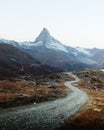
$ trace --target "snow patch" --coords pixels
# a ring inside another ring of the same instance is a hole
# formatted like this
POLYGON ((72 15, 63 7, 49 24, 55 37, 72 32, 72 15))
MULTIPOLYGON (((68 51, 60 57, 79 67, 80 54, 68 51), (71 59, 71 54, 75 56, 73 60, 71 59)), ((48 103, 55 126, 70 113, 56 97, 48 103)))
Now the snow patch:
POLYGON ((34 46, 42 46, 43 45, 43 41, 39 41, 39 42, 34 43, 34 46))
POLYGON ((78 52, 74 51, 70 53, 74 54, 76 57, 78 54, 78 52))
POLYGON ((35 44, 32 42, 19 42, 19 45, 22 46, 33 46, 35 44))
POLYGON ((13 40, 0 39, 0 43, 9 44, 16 46, 20 44, 19 43, 13 40))
POLYGON ((91 56, 90 52, 86 49, 85 48, 77 47, 76 50, 80 53, 81 53, 91 56))
POLYGON ((63 45, 59 42, 55 40, 51 40, 50 42, 47 42, 46 47, 50 49, 59 50, 64 52, 69 53, 65 47, 64 45, 63 45))

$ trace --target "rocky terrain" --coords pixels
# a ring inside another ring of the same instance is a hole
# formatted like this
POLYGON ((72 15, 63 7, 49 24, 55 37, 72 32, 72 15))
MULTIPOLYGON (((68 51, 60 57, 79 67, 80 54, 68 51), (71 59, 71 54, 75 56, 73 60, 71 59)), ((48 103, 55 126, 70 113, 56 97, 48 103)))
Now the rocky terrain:
POLYGON ((27 105, 14 108, 5 109, 1 109, 0 114, 0 130, 5 130, 3 129, 10 130, 27 130, 31 129, 32 130, 53 130, 58 127, 63 125, 65 119, 75 114, 80 108, 89 98, 89 97, 86 92, 83 91, 77 88, 70 84, 80 81, 79 80, 79 78, 74 75, 70 74, 72 73, 66 73, 70 75, 75 79, 71 81, 67 81, 63 84, 65 84, 65 86, 69 88, 69 92, 67 89, 67 96, 63 97, 65 98, 60 98, 53 101, 44 102, 40 103, 32 103, 31 105, 27 105))
POLYGON ((29 79, 27 80, 18 78, 14 78, 7 80, 0 80, 0 107, 7 107, 18 106, 26 104, 30 104, 35 102, 36 103, 42 102, 50 100, 53 100, 58 98, 65 97, 67 94, 68 88, 64 86, 64 81, 68 80, 72 80, 73 78, 63 73, 58 73, 60 74, 52 74, 44 77, 44 76, 39 77, 35 79, 29 79))
POLYGON ((80 110, 75 116, 71 118, 66 120, 64 125, 63 127, 58 129, 59 130, 82 130, 80 129, 89 130, 103 130, 104 128, 104 72, 103 70, 95 69, 93 70, 88 69, 84 70, 75 72, 81 79, 79 83, 74 83, 75 86, 83 90, 89 94, 90 98, 90 99, 80 110))
POLYGON ((87 48, 75 47, 67 46, 62 43, 53 37, 46 28, 43 28, 43 29, 34 41, 28 42, 18 42, 11 40, 0 39, 0 43, 4 44, 8 44, 13 46, 19 49, 20 50, 25 52, 32 56, 36 61, 36 59, 42 63, 43 65, 47 65, 52 66, 56 68, 59 68, 64 71, 71 71, 80 69, 85 68, 104 68, 104 49, 93 48, 91 49, 89 48, 88 50, 87 48))

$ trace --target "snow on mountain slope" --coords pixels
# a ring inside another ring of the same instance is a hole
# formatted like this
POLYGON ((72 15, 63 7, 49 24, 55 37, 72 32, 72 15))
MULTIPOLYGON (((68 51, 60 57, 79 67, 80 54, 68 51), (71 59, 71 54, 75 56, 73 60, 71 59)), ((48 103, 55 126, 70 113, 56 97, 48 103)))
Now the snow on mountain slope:
MULTIPOLYGON (((17 42, 13 40, 0 39, 0 43, 4 43, 13 45, 19 47, 26 49, 31 49, 33 47, 45 46, 46 48, 51 49, 58 51, 61 51, 65 53, 69 53, 69 49, 68 51, 67 46, 64 45, 60 42, 51 36, 47 29, 45 28, 43 28, 43 29, 39 35, 34 42, 26 42, 28 41, 24 42, 17 42)), ((77 47, 75 49, 74 47, 71 51, 72 54, 76 56, 80 54, 78 53, 81 53, 85 55, 91 56, 90 52, 86 49, 85 48, 77 47)))
POLYGON ((43 28, 42 32, 40 34, 36 39, 34 42, 34 45, 37 46, 45 46, 47 48, 57 50, 62 51, 66 53, 68 53, 68 51, 64 45, 52 37, 46 28, 43 28))
POLYGON ((20 45, 19 44, 19 43, 13 40, 0 39, 0 43, 9 44, 16 46, 20 45))
POLYGON ((83 53, 83 54, 91 56, 91 54, 87 49, 79 47, 77 47, 75 48, 78 53, 83 53))
POLYGON ((85 64, 94 65, 94 64, 97 65, 98 63, 98 66, 102 66, 104 59, 104 49, 96 49, 98 48, 89 49, 78 47, 73 47, 67 46, 63 44, 51 36, 47 29, 45 28, 43 28, 43 29, 39 35, 34 42, 18 42, 11 40, 0 39, 0 43, 3 43, 10 44, 22 50, 27 52, 38 59, 39 58, 41 58, 40 62, 43 58, 43 54, 44 54, 44 58, 47 59, 47 63, 46 61, 47 64, 49 59, 47 58, 47 54, 49 55, 50 53, 50 57, 49 58, 53 56, 54 55, 60 57, 65 57, 62 59, 66 59, 66 55, 68 59, 74 59, 74 61, 78 61, 85 64))
POLYGON ((29 42, 25 41, 27 42, 19 42, 19 45, 21 48, 28 49, 32 48, 34 45, 34 43, 33 42, 29 42))
POLYGON ((69 52, 71 52, 72 56, 73 54, 75 58, 81 62, 86 64, 93 65, 91 64, 96 64, 97 62, 93 59, 93 55, 90 50, 92 49, 89 49, 78 47, 73 48, 75 47, 67 47, 69 52))
POLYGON ((24 49, 28 48, 27 49, 31 47, 32 46, 34 46, 34 43, 32 42, 26 42, 28 41, 24 42, 17 42, 13 40, 1 39, 0 38, 0 43, 9 44, 14 46, 17 47, 26 48, 24 49))
POLYGON ((53 41, 47 42, 46 47, 51 49, 58 50, 68 53, 68 52, 64 45, 63 45, 58 41, 54 39, 51 40, 53 41))
POLYGON ((57 51, 61 51, 67 53, 69 53, 67 49, 63 44, 52 37, 46 28, 43 28, 43 29, 40 34, 36 39, 34 42, 16 42, 12 40, 0 39, 0 43, 4 43, 13 45, 19 47, 26 49, 31 49, 32 47, 45 46, 47 48, 52 49, 57 51))

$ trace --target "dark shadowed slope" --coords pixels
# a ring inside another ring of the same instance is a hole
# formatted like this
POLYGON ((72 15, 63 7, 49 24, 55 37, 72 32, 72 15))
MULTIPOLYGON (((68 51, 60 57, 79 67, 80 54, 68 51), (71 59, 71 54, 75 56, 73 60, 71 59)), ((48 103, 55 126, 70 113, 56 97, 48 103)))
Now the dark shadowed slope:
POLYGON ((23 75, 27 76, 26 75, 30 76, 28 75, 35 75, 35 76, 39 75, 48 74, 52 72, 57 72, 61 71, 57 69, 46 65, 42 65, 39 61, 31 57, 28 53, 24 52, 13 46, 8 44, 2 44, 1 42, 0 47, 0 79, 4 78, 5 77, 11 77, 16 76, 23 75))

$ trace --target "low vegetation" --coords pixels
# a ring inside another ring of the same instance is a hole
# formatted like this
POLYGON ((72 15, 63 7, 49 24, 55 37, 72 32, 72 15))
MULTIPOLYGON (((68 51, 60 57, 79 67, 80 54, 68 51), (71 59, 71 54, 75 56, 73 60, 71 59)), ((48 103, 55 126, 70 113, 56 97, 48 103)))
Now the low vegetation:
POLYGON ((14 78, 7 80, 1 80, 0 83, 0 107, 8 107, 21 105, 31 103, 37 103, 49 100, 53 100, 57 98, 64 97, 67 95, 68 88, 64 85, 64 81, 66 80, 70 80, 73 78, 63 73, 58 73, 60 74, 54 74, 44 77, 38 77, 37 79, 33 80, 27 79, 29 80, 21 79, 12 79, 14 78))
POLYGON ((61 128, 58 129, 61 130, 93 130, 103 130, 104 128, 104 72, 99 70, 86 70, 84 71, 78 71, 74 73, 77 75, 82 79, 79 81, 81 82, 73 84, 75 85, 81 89, 85 91, 89 94, 90 98, 90 100, 81 108, 80 112, 73 117, 73 118, 66 120, 65 125, 61 128))

